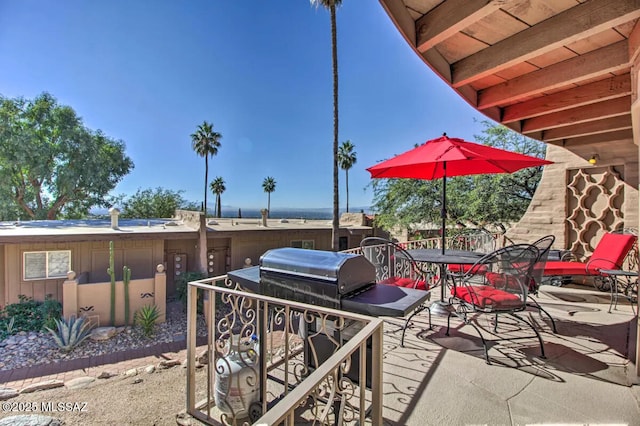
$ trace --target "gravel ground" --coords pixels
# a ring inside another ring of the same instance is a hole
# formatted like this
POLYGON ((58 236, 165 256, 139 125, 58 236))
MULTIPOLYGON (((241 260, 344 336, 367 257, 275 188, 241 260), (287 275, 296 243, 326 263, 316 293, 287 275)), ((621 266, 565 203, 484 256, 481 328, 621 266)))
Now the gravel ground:
MULTIPOLYGON (((99 379, 80 389, 69 389, 64 387, 19 395, 4 402, 23 406, 20 412, 0 412, 0 419, 17 414, 36 414, 48 416, 61 420, 66 425, 176 425, 176 415, 186 409, 186 369, 179 365, 168 369, 156 369, 152 372, 141 371, 134 377, 121 375, 105 379, 99 379)), ((119 333, 108 341, 100 342, 86 341, 70 353, 66 354, 58 349, 49 335, 45 333, 21 333, 0 343, 0 364, 3 370, 90 356, 116 351, 148 346, 162 342, 168 342, 186 333, 186 316, 180 305, 168 306, 166 322, 158 325, 153 338, 146 338, 135 328, 121 329, 119 333)), ((205 334, 204 320, 199 318, 199 334, 205 334)), ((196 372, 199 381, 204 380, 203 368, 196 372)), ((199 424, 192 419, 192 424, 199 424)))
MULTIPOLYGON (((175 340, 183 340, 186 332, 186 315, 180 304, 168 304, 166 323, 158 324, 153 337, 145 337, 137 327, 119 327, 117 335, 106 341, 96 341, 86 340, 69 353, 62 352, 55 344, 50 334, 46 332, 21 332, 0 342, 0 370, 8 370, 42 364, 54 363, 59 361, 96 356, 103 354, 151 346, 155 344, 171 342, 175 340)), ((204 320, 199 317, 198 335, 207 335, 204 320)))
MULTIPOLYGON (((25 404, 35 409, 30 413, 22 412, 22 414, 37 414, 49 416, 64 421, 64 425, 82 426, 93 425, 155 425, 159 426, 176 425, 176 415, 186 409, 186 369, 178 366, 167 370, 157 370, 152 373, 141 373, 133 377, 119 376, 104 380, 97 380, 85 388, 74 390, 61 388, 20 395, 5 402, 16 404, 25 404), (51 410, 50 407, 62 407, 51 410)), ((196 372, 197 381, 204 381, 204 368, 196 372)), ((8 416, 4 413, 0 413, 0 418, 8 416)), ((191 419, 194 425, 200 423, 191 419)))

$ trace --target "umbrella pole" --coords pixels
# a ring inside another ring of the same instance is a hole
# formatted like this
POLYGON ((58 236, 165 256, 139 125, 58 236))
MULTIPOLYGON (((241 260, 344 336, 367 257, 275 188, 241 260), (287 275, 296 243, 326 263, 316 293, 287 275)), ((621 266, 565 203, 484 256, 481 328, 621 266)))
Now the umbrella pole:
MULTIPOLYGON (((445 293, 447 270, 447 266, 444 262, 439 264, 440 274, 440 300, 434 302, 430 308, 430 313, 437 315, 449 315, 450 304, 446 299, 445 293)), ((442 226, 441 245, 441 252, 444 257, 445 251, 445 245, 446 237, 445 233, 446 221, 446 162, 443 162, 444 173, 443 180, 442 202, 441 211, 442 226)))
POLYGON ((441 241, 441 252, 444 256, 445 250, 445 243, 446 239, 445 235, 446 221, 446 214, 447 216, 446 207, 446 183, 447 179, 446 172, 446 160, 443 164, 444 173, 443 180, 442 202, 441 211, 442 228, 441 241))

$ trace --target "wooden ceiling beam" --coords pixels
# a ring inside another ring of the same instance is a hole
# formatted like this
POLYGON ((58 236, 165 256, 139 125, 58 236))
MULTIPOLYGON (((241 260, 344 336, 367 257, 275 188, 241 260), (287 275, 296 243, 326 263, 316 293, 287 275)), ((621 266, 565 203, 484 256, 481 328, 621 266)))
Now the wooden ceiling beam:
POLYGON ((440 76, 440 78, 447 82, 451 82, 451 75, 449 63, 446 60, 436 49, 431 49, 421 54, 420 54, 423 60, 434 72, 440 76))
POLYGON ((632 129, 631 114, 593 121, 587 123, 550 129, 542 132, 542 140, 546 142, 554 140, 560 140, 613 132, 621 130, 632 129))
POLYGON ((627 96, 598 103, 595 103, 532 118, 524 121, 522 128, 523 133, 527 133, 559 127, 579 124, 591 121, 630 114, 631 106, 631 96, 627 96))
POLYGON ((640 0, 591 0, 569 9, 480 51, 452 64, 453 86, 458 87, 469 84, 475 81, 517 64, 576 41, 589 37, 612 27, 640 17, 640 0))
POLYGON ((414 19, 412 18, 402 0, 380 0, 380 2, 390 18, 410 46, 415 47, 416 44, 415 23, 414 19))
POLYGON ((425 52, 430 49, 476 22, 498 10, 504 4, 504 0, 450 0, 440 4, 434 9, 415 22, 417 38, 416 47, 418 51, 425 52))
POLYGON ((630 61, 634 62, 636 57, 640 52, 640 21, 636 21, 634 27, 628 37, 629 43, 629 49, 630 61))
POLYGON ((508 81, 479 91, 477 108, 481 109, 516 102, 521 99, 566 86, 570 84, 594 78, 604 74, 623 71, 629 67, 628 42, 624 40, 619 42, 564 61, 525 75, 520 76, 508 81))
POLYGON ((631 79, 630 74, 623 74, 618 76, 612 77, 588 84, 519 103, 507 106, 503 110, 502 123, 509 123, 564 110, 620 97, 626 96, 631 94, 631 79))
POLYGON ((623 130, 615 131, 607 133, 578 137, 561 140, 550 141, 547 143, 568 148, 579 146, 583 146, 595 144, 607 143, 625 141, 633 141, 633 133, 631 129, 627 129, 623 130))
POLYGON ((416 49, 416 23, 407 10, 402 0, 380 0, 380 2, 390 18, 406 41, 423 60, 427 66, 428 66, 445 81, 450 82, 451 78, 450 65, 436 49, 431 49, 421 52, 416 49))

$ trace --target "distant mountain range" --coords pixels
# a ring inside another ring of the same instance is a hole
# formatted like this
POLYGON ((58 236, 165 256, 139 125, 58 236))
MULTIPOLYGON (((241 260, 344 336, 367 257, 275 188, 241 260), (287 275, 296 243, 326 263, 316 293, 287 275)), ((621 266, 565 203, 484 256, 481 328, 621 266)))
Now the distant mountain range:
MULTIPOLYGON (((324 219, 332 219, 333 208, 288 208, 272 208, 268 216, 273 219, 286 218, 324 219)), ((247 218, 261 218, 260 209, 254 208, 239 208, 228 206, 222 206, 222 217, 240 217, 247 218)), ((371 213, 370 207, 350 207, 350 212, 360 212, 371 213)), ((213 214, 213 210, 209 208, 209 214, 213 214)), ((340 209, 340 213, 344 213, 346 209, 340 209)))
MULTIPOLYGON (((332 207, 324 208, 273 208, 268 216, 273 219, 288 218, 321 219, 332 219, 332 207)), ((236 218, 240 216, 244 218, 261 218, 260 208, 241 208, 230 206, 222 206, 222 217, 232 218, 236 218)), ((108 216, 108 209, 101 208, 92 210, 91 214, 95 216, 108 216)), ((371 207, 350 207, 350 212, 358 212, 371 213, 371 207)), ((209 207, 208 212, 209 216, 214 214, 214 210, 209 207)), ((344 213, 346 209, 340 209, 340 214, 344 213)))

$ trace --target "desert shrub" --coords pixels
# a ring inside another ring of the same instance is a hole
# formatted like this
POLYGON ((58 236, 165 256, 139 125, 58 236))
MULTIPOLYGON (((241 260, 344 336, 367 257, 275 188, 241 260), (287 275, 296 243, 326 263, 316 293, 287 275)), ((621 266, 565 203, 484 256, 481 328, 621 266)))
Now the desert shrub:
POLYGON ((7 318, 14 318, 14 331, 37 331, 42 328, 43 324, 41 313, 38 307, 41 303, 23 295, 19 295, 19 303, 9 304, 2 311, 2 317, 7 318))
POLYGON ((48 294, 44 302, 36 301, 29 297, 23 295, 19 295, 19 303, 10 304, 0 311, 0 329, 7 331, 6 327, 10 321, 13 321, 12 334, 22 331, 39 331, 44 329, 45 325, 50 327, 55 326, 55 320, 62 316, 62 305, 48 294))
POLYGON ((160 315, 157 305, 145 305, 136 312, 134 316, 134 324, 142 328, 142 332, 146 337, 150 337, 153 333, 155 328, 156 322, 160 315))
POLYGON ((38 308, 42 316, 43 323, 42 328, 53 328, 57 325, 56 321, 62 317, 62 312, 63 308, 61 303, 50 296, 52 295, 47 295, 44 301, 40 304, 38 308))
POLYGON ((67 320, 63 318, 54 320, 56 326, 55 330, 48 327, 45 328, 52 336, 57 346, 62 350, 66 352, 69 352, 86 339, 90 335, 91 325, 84 317, 77 318, 73 315, 67 320))
MULTIPOLYGON (((193 281, 199 280, 207 277, 207 275, 203 273, 195 271, 189 271, 177 277, 175 282, 176 286, 176 295, 178 299, 182 304, 185 310, 187 305, 188 291, 188 282, 193 281)), ((203 294, 200 290, 198 293, 198 313, 202 313, 203 307, 203 294)))
POLYGON ((3 340, 12 335, 15 334, 15 317, 8 318, 4 317, 0 319, 0 341, 3 340))

